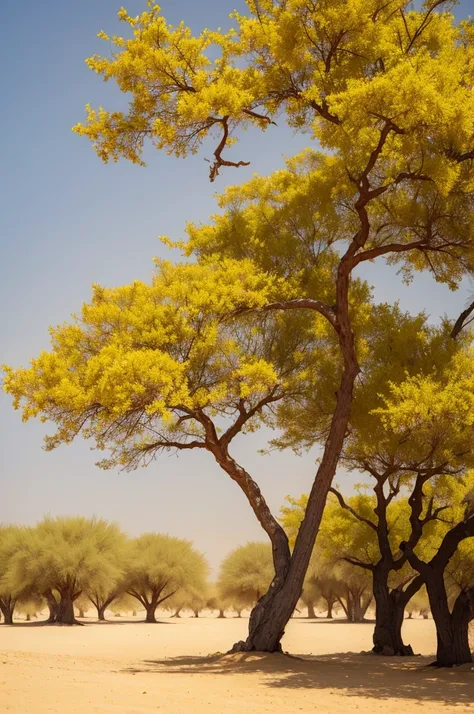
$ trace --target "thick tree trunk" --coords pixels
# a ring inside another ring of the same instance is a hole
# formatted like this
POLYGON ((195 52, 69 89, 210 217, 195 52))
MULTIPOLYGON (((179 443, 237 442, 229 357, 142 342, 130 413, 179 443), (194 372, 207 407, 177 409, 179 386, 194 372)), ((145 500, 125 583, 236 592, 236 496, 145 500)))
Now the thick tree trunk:
POLYGON ((157 622, 155 614, 156 609, 156 605, 152 604, 151 605, 147 605, 146 610, 146 622, 149 623, 155 623, 157 622))
MULTIPOLYGON (((344 369, 337 397, 337 403, 321 462, 309 496, 305 516, 302 522, 297 536, 293 553, 277 574, 268 591, 260 600, 252 611, 249 621, 249 634, 247 640, 236 643, 231 651, 265 651, 270 652, 281 651, 281 641, 286 626, 302 593, 303 584, 331 485, 336 469, 346 432, 352 401, 353 385, 359 370, 353 351, 352 334, 350 334, 351 349, 344 356, 344 369)), ((286 553, 276 551, 281 557, 286 553)), ((272 543, 274 555, 276 543, 272 543)))
POLYGON ((70 590, 66 589, 61 594, 61 599, 57 611, 55 623, 66 625, 74 625, 81 624, 75 619, 73 599, 70 590))
POLYGON ((329 619, 333 619, 333 609, 334 601, 327 601, 327 611, 326 618, 329 619))
POLYGON ((307 606, 307 615, 308 619, 316 619, 316 613, 314 609, 314 604, 312 603, 308 603, 307 606))
POLYGON ((389 590, 388 583, 382 571, 381 575, 374 573, 374 594, 376 609, 376 622, 373 637, 373 652, 378 654, 392 656, 410 656, 414 654, 411 646, 403 644, 402 629, 406 600, 398 590, 389 590))
POLYGON ((225 616, 224 610, 220 609, 219 612, 218 618, 222 619, 226 617, 225 616))
POLYGON ((443 576, 433 573, 427 580, 426 585, 432 613, 436 627, 437 639, 437 658, 435 664, 441 667, 450 667, 473 662, 469 644, 469 622, 471 618, 470 602, 468 593, 464 592, 460 593, 454 604, 452 612, 450 612, 443 576))
POLYGON ((98 618, 99 621, 105 621, 105 612, 106 606, 104 605, 99 605, 101 606, 97 606, 97 610, 98 618))
POLYGON ((199 611, 194 611, 194 616, 195 618, 199 618, 199 611))

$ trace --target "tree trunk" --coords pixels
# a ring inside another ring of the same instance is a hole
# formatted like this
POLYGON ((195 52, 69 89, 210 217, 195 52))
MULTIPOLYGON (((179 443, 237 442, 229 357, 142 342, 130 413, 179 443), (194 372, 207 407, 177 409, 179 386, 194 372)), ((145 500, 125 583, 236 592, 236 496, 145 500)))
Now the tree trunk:
POLYGON ((392 656, 410 656, 414 654, 411 646, 404 644, 402 636, 402 628, 407 597, 398 589, 390 590, 388 584, 389 568, 375 566, 373 573, 373 588, 376 610, 376 622, 373 637, 373 652, 378 654, 392 656))
POLYGON ((330 600, 327 600, 327 613, 326 618, 329 619, 333 619, 333 609, 334 601, 330 600))
POLYGON ((450 667, 473 662, 469 644, 469 622, 471 617, 469 593, 463 591, 459 595, 454 604, 452 612, 450 612, 443 576, 433 572, 427 580, 426 584, 431 610, 436 627, 437 639, 437 658, 435 664, 441 667, 450 667))
POLYGON ((98 620, 100 621, 104 621, 106 620, 105 615, 105 609, 106 609, 105 605, 99 605, 98 607, 97 605, 98 620))
POLYGON ((30 613, 27 613, 26 617, 26 621, 29 622, 31 621, 31 617, 30 613))
POLYGON ((174 618, 180 618, 181 616, 180 614, 181 608, 178 608, 171 617, 174 618))
POLYGON ((82 608, 78 608, 79 612, 79 617, 84 618, 85 616, 84 612, 82 608))
POLYGON ((249 634, 246 642, 237 642, 231 651, 263 651, 270 652, 281 651, 281 641, 286 626, 297 604, 302 592, 303 584, 330 489, 344 441, 352 402, 353 385, 359 370, 354 354, 352 333, 350 333, 351 349, 344 356, 344 369, 337 397, 337 403, 323 455, 308 500, 306 511, 297 536, 294 549, 289 562, 289 566, 283 577, 273 581, 268 592, 263 596, 252 611, 249 621, 249 634))
POLYGON ((76 620, 74 612, 74 601, 70 588, 66 588, 60 593, 61 597, 57 610, 55 622, 59 624, 68 625, 78 625, 82 624, 76 620))
POLYGON ((194 616, 195 618, 199 618, 199 611, 195 610, 194 612, 194 616))
POLYGON ((4 625, 13 625, 13 618, 16 601, 10 597, 0 599, 0 609, 4 617, 4 625))
POLYGON ((157 606, 152 603, 151 605, 147 603, 146 612, 146 622, 149 623, 155 623, 157 622, 155 614, 156 607, 157 606))
POLYGON ((218 618, 222 619, 225 618, 225 614, 223 609, 220 609, 219 612, 218 618))
POLYGON ((314 604, 312 603, 308 603, 307 606, 307 615, 308 619, 316 619, 316 613, 314 609, 314 604))
POLYGON ((57 615, 58 611, 58 603, 52 591, 50 589, 42 593, 47 601, 48 608, 49 612, 49 616, 47 622, 51 624, 52 623, 56 622, 57 615))

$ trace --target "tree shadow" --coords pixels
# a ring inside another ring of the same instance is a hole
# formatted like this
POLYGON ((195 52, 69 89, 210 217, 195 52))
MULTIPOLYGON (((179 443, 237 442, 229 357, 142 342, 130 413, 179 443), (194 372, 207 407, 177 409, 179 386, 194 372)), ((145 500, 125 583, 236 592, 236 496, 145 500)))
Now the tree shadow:
POLYGON ((144 620, 127 619, 119 620, 107 620, 103 621, 95 620, 86 620, 82 618, 77 618, 77 622, 72 625, 68 625, 60 623, 49 622, 48 620, 36 621, 15 621, 11 624, 0 623, 0 627, 24 628, 47 627, 62 627, 67 628, 72 627, 83 626, 87 627, 96 625, 103 626, 126 625, 136 624, 153 626, 154 625, 175 625, 175 622, 171 622, 159 620, 154 623, 148 623, 144 620))
POLYGON ((133 674, 147 673, 168 674, 207 674, 214 676, 234 674, 257 674, 263 677, 263 685, 274 689, 309 689, 332 690, 348 697, 366 697, 380 700, 394 698, 415 702, 438 702, 446 704, 471 704, 474 700, 474 674, 467 668, 445 670, 430 667, 433 657, 385 658, 370 654, 365 655, 344 653, 324 656, 294 656, 253 652, 225 655, 218 653, 204 657, 178 657, 161 660, 145 660, 136 666, 121 671, 133 674))

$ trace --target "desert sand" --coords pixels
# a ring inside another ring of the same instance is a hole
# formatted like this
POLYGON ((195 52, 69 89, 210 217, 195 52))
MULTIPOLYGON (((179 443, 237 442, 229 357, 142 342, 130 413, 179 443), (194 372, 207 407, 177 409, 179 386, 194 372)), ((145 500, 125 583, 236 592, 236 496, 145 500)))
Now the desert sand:
POLYGON ((294 657, 279 655, 220 655, 235 641, 246 637, 247 619, 204 618, 163 619, 160 624, 153 625, 117 618, 103 625, 86 618, 86 627, 43 626, 35 622, 0 627, 0 712, 11 714, 103 714, 111 712, 119 714, 247 714, 300 712, 321 714, 376 713, 425 712, 430 714, 474 712, 474 671, 467 667, 446 671, 428 668, 435 648, 435 631, 431 620, 406 620, 404 627, 405 637, 422 656, 404 659, 382 658, 360 652, 371 648, 372 623, 350 624, 339 621, 293 619, 288 626, 283 645, 294 657))

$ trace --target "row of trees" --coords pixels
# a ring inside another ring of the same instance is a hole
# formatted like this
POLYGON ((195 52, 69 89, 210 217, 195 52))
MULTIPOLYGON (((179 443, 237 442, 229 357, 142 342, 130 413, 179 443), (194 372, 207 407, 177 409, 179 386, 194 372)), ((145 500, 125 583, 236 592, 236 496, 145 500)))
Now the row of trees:
POLYGON ((146 611, 146 622, 155 623, 155 610, 174 598, 186 597, 190 600, 198 594, 206 592, 208 566, 204 557, 187 541, 166 535, 150 533, 131 540, 115 525, 102 520, 78 518, 46 518, 35 527, 23 528, 11 526, 0 528, 0 607, 6 624, 12 624, 15 607, 19 605, 37 611, 42 601, 46 602, 49 609, 49 623, 76 624, 74 606, 84 608, 87 599, 96 607, 99 621, 105 619, 105 610, 115 603, 121 607, 132 599, 146 611))
POLYGON ((249 635, 235 649, 275 651, 301 594, 338 463, 370 475, 374 484, 376 516, 358 514, 377 535, 380 559, 353 558, 372 575, 378 608, 375 650, 406 651, 392 622, 416 583, 425 583, 438 630, 438 663, 465 662, 470 655, 454 635, 468 611, 469 589, 450 607, 444 584, 445 570, 466 539, 474 537, 474 514, 466 507, 430 554, 419 551, 422 536, 449 506, 443 494, 466 476, 473 459, 474 363, 471 339, 461 323, 429 325, 426 315, 406 315, 395 305, 375 305, 368 285, 360 279, 359 267, 385 259, 410 279, 423 270, 453 289, 474 272, 474 75, 474 23, 454 20, 451 0, 426 0, 416 12, 409 3, 380 0, 248 0, 248 15, 233 14, 234 31, 193 34, 184 24, 169 26, 153 2, 138 18, 119 11, 130 37, 106 37, 116 51, 87 60, 90 67, 130 96, 128 112, 88 111, 88 122, 75 130, 90 139, 102 160, 125 158, 139 164, 145 139, 179 157, 196 152, 209 134, 219 133, 209 176, 214 181, 222 168, 246 164, 231 153, 240 128, 269 129, 279 116, 318 141, 317 150, 308 149, 288 161, 285 169, 228 189, 219 200, 220 211, 208 225, 188 226, 189 242, 179 245, 195 263, 160 264, 151 284, 137 282, 115 289, 95 288, 92 301, 74 323, 52 330, 52 348, 23 369, 6 368, 5 387, 26 419, 38 416, 58 428, 46 442, 49 449, 83 434, 109 453, 100 466, 134 469, 167 449, 205 449, 240 488, 271 543, 274 577, 250 616, 249 635), (234 437, 263 423, 280 430, 274 446, 299 449, 320 445, 321 459, 292 543, 252 476, 229 453, 234 437), (398 545, 386 535, 387 509, 407 492, 410 527, 398 545), (390 589, 389 578, 409 566, 419 575, 401 587, 390 589))

